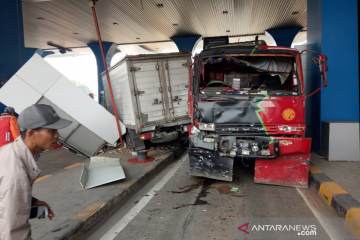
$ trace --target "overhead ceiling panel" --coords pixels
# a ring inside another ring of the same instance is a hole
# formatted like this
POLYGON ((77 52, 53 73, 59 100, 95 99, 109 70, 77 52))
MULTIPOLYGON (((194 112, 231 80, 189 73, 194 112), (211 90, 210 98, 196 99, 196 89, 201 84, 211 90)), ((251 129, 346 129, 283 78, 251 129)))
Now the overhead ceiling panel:
MULTIPOLYGON (((171 37, 198 35, 205 37, 229 35, 230 36, 242 36, 260 34, 264 34, 265 30, 272 29, 300 27, 306 30, 306 17, 307 0, 175 0, 99 0, 96 6, 99 25, 103 41, 120 44, 169 41, 171 37), (156 5, 162 3, 162 7, 156 5)), ((92 42, 98 42, 91 11, 86 0, 54 0, 46 2, 23 2, 23 7, 25 42, 26 47, 48 49, 47 42, 49 41, 64 47, 83 47, 92 42)))

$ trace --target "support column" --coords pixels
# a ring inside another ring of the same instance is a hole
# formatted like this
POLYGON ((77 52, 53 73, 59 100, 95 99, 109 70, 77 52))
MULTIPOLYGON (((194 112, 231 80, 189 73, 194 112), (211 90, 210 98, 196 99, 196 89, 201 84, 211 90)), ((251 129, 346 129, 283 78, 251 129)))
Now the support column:
MULTIPOLYGON (((320 96, 324 88, 312 96, 306 99, 305 125, 307 125, 305 135, 306 137, 310 137, 312 139, 311 146, 311 150, 315 152, 320 152, 320 130, 321 126, 320 113, 320 96)), ((307 41, 306 48, 298 50, 305 50, 305 49, 314 51, 321 52, 321 48, 320 44, 321 40, 321 4, 322 0, 308 0, 307 15, 307 20, 308 24, 307 31, 307 41)), ((303 68, 304 74, 305 95, 309 95, 321 86, 320 74, 318 66, 311 64, 310 57, 315 56, 307 53, 302 56, 302 62, 305 67, 306 71, 303 68)))
POLYGON ((35 53, 37 54, 44 58, 49 55, 56 53, 52 51, 45 51, 41 49, 35 48, 25 48, 25 57, 26 63, 35 53))
POLYGON ((276 29, 266 30, 265 33, 267 36, 271 37, 276 44, 276 46, 291 47, 291 45, 295 37, 302 28, 293 28, 289 29, 276 29))
MULTIPOLYGON (((21 1, 15 0, 8 0, 6 1, 2 1, 0 9, 0 87, 2 86, 1 82, 3 83, 11 78, 20 68, 24 64, 25 60, 24 32, 23 27, 22 9, 22 5, 21 1)), ((0 102, 0 112, 3 112, 5 106, 0 102)))
POLYGON ((201 39, 201 36, 197 35, 196 36, 180 37, 174 37, 170 38, 177 46, 179 50, 179 52, 193 52, 197 44, 201 39))
MULTIPOLYGON (((99 43, 94 43, 92 44, 88 44, 88 47, 90 47, 92 51, 95 56, 97 64, 98 76, 98 90, 99 104, 100 102, 100 92, 104 91, 101 77, 101 73, 105 71, 105 70, 101 53, 99 43)), ((103 42, 104 52, 106 60, 106 65, 107 63, 108 69, 111 65, 111 61, 114 55, 120 51, 117 48, 117 44, 113 43, 105 42, 103 42)))
MULTIPOLYGON (((315 127, 319 129, 317 133, 319 139, 316 144, 314 151, 320 151, 320 129, 322 121, 359 121, 359 71, 358 67, 359 61, 358 36, 358 4, 357 0, 350 0, 345 2, 340 0, 327 0, 326 2, 321 0, 308 0, 307 41, 309 50, 319 51, 328 56, 327 64, 329 67, 327 74, 328 86, 310 98, 316 97, 313 104, 320 106, 307 114, 318 114, 318 121, 315 127)), ((322 84, 321 83, 318 67, 310 64, 309 62, 307 83, 313 85, 313 90, 322 84)), ((310 105, 307 99, 306 105, 310 105)))

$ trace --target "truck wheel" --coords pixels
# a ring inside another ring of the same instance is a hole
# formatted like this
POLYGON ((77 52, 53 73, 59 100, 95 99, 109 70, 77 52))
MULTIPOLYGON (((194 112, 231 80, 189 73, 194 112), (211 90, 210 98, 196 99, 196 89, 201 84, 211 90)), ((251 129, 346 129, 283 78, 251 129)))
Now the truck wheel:
POLYGON ((163 143, 172 141, 178 139, 179 135, 180 134, 176 131, 168 133, 163 137, 158 139, 151 139, 149 140, 153 143, 163 143))

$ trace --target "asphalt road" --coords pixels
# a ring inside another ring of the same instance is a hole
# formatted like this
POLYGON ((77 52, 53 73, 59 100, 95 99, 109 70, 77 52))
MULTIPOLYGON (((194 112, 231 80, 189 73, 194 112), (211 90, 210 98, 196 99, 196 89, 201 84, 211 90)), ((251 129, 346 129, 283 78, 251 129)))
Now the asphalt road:
POLYGON ((190 176, 188 172, 188 158, 185 153, 178 161, 172 164, 143 188, 115 213, 103 221, 84 237, 89 240, 128 240, 156 240, 168 239, 181 240, 202 240, 206 239, 217 240, 252 239, 337 239, 354 239, 342 226, 341 221, 317 198, 316 193, 309 189, 305 189, 257 184, 253 183, 254 173, 254 166, 244 167, 240 159, 234 166, 234 182, 225 182, 190 176), (291 231, 269 229, 267 231, 254 228, 254 226, 275 225, 281 226, 300 225, 301 230, 291 231), (316 227, 315 234, 308 231, 302 232, 303 228, 309 225, 316 227), (303 236, 298 234, 311 234, 313 236, 303 236), (237 229, 241 226, 241 230, 237 229))
POLYGON ((57 148, 59 149, 47 150, 45 151, 40 154, 40 158, 38 164, 39 169, 41 169, 41 173, 39 177, 50 174, 62 170, 66 167, 67 167, 76 163, 84 163, 89 161, 86 157, 80 156, 73 153, 63 148, 57 148))

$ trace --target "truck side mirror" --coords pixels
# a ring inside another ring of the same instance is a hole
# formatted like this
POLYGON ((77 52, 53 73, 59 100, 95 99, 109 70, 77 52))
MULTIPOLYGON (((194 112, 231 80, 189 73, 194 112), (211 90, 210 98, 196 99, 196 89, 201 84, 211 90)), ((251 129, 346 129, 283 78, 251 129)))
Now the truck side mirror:
POLYGON ((327 86, 327 80, 326 73, 329 69, 329 66, 327 66, 327 62, 326 61, 328 60, 327 56, 320 53, 309 50, 304 50, 299 54, 301 54, 304 52, 309 52, 313 53, 318 54, 318 58, 316 57, 314 57, 310 58, 311 62, 314 64, 319 66, 319 70, 321 75, 321 78, 323 85, 312 93, 306 96, 305 95, 305 99, 313 95, 317 92, 322 88, 327 86))

